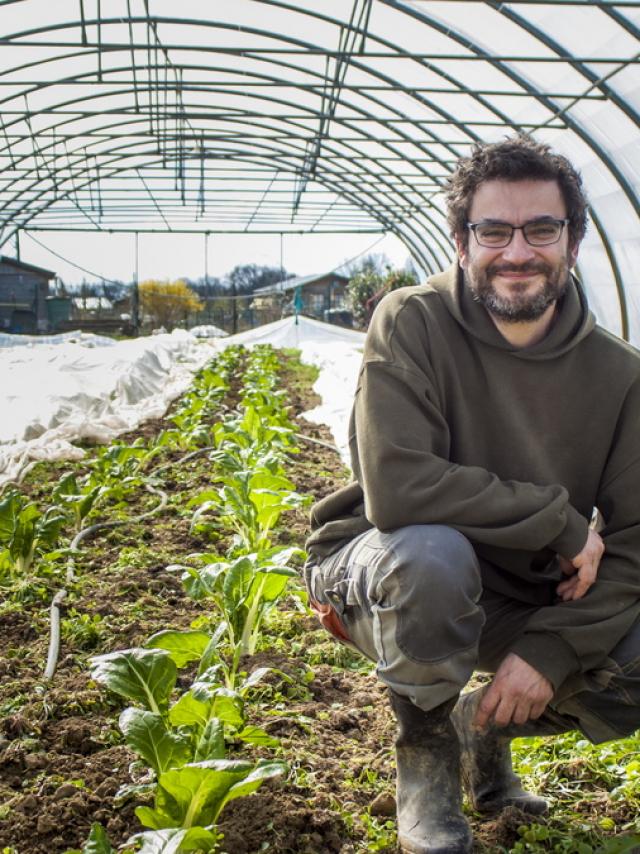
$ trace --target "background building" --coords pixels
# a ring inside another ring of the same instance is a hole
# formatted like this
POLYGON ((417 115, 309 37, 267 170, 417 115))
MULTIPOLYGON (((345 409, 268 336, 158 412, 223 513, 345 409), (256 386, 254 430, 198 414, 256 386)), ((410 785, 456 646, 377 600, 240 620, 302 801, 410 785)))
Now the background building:
POLYGON ((50 323, 47 305, 50 281, 56 277, 54 272, 5 256, 0 256, 0 329, 14 333, 31 334, 50 331, 50 323))
MULTIPOLYGON (((302 314, 322 320, 333 320, 337 318, 344 323, 347 314, 346 297, 349 278, 334 272, 324 274, 290 278, 285 281, 254 290, 251 308, 265 318, 268 313, 273 315, 268 320, 274 320, 284 315, 293 313, 297 310, 302 314)), ((260 322, 268 322, 264 319, 260 322)))

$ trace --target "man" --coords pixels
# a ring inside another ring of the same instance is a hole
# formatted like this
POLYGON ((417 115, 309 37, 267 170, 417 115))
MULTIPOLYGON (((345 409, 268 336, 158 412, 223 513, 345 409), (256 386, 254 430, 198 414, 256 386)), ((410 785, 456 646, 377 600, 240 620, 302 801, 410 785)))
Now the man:
POLYGON ((524 136, 480 146, 458 164, 448 189, 448 218, 459 256, 451 269, 420 286, 400 289, 387 296, 377 309, 368 334, 351 422, 351 454, 355 481, 314 506, 306 577, 312 601, 325 626, 376 662, 378 677, 388 686, 399 729, 396 745, 399 843, 404 852, 471 852, 472 836, 461 810, 461 775, 474 809, 491 814, 510 804, 536 815, 548 809, 545 800, 523 790, 511 767, 509 743, 513 736, 551 734, 578 728, 594 742, 627 736, 640 725, 640 354, 595 324, 580 284, 571 274, 586 227, 586 202, 578 175, 566 159, 524 136), (494 674, 488 688, 459 695, 475 668, 494 674), (590 524, 597 507, 600 534, 590 524))

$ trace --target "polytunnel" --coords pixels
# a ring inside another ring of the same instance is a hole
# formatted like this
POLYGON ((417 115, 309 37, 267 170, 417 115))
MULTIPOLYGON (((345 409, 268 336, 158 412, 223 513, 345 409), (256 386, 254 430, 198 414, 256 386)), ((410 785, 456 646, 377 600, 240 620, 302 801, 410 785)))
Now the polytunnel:
POLYGON ((7 0, 0 5, 2 52, 0 60, 0 243, 6 252, 20 232, 45 230, 129 232, 275 233, 387 232, 401 238, 424 275, 446 266, 453 252, 444 214, 442 190, 457 158, 477 140, 495 140, 516 132, 528 133, 566 154, 582 172, 590 200, 590 227, 581 252, 579 272, 602 324, 636 343, 640 342, 640 147, 638 143, 640 2, 536 2, 464 2, 460 0, 219 0, 215 2, 142 0, 7 0))

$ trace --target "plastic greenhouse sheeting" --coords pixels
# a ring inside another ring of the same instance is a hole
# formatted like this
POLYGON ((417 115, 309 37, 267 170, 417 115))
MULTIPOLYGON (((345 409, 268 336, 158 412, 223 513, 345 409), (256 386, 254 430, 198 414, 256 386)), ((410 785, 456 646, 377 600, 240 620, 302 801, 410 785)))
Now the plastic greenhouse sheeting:
POLYGON ((57 342, 0 348, 0 375, 2 379, 2 420, 0 424, 0 483, 17 478, 30 460, 80 458, 84 453, 72 443, 83 438, 103 443, 151 418, 160 417, 170 403, 188 387, 194 372, 211 357, 213 350, 209 343, 200 343, 189 333, 178 332, 107 344, 94 336, 72 336, 57 342))
POLYGON ((0 484, 17 479, 32 460, 80 459, 85 453, 72 443, 83 439, 104 443, 150 419, 163 416, 171 402, 188 388, 194 373, 230 342, 242 344, 271 343, 277 347, 298 347, 305 361, 319 365, 321 372, 315 387, 323 403, 306 416, 311 420, 329 425, 346 461, 347 423, 365 335, 301 317, 289 318, 232 337, 200 340, 185 330, 122 342, 74 333, 47 339, 47 343, 13 342, 24 346, 0 347, 0 369, 3 417, 0 426, 0 484))

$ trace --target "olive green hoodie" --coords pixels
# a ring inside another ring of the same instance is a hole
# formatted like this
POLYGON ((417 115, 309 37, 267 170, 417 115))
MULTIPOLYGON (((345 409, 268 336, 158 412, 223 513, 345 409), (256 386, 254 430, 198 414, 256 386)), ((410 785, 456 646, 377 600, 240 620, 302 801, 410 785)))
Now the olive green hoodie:
POLYGON ((640 353, 596 325, 578 281, 573 278, 547 337, 529 348, 517 349, 502 337, 484 308, 471 297, 456 265, 421 286, 404 288, 387 295, 375 312, 367 338, 350 426, 350 446, 355 482, 317 503, 312 510, 312 533, 306 548, 320 560, 371 526, 387 531, 411 524, 446 524, 469 537, 480 557, 484 586, 539 607, 511 649, 547 676, 557 688, 569 675, 597 667, 640 615, 640 353), (554 590, 561 577, 554 555, 573 558, 583 549, 594 507, 604 518, 605 551, 596 583, 580 601, 557 601, 554 590))

